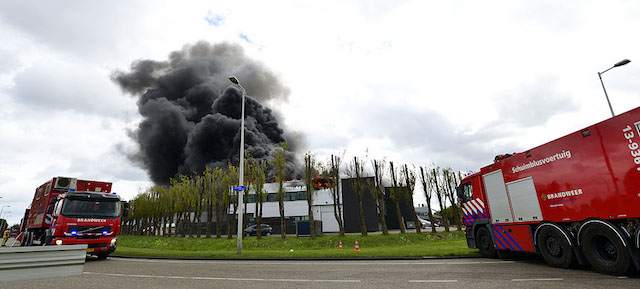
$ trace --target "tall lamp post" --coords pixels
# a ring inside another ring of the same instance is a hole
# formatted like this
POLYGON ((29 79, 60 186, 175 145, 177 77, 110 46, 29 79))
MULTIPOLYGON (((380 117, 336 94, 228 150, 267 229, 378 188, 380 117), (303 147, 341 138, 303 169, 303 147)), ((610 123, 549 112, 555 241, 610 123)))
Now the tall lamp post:
POLYGON ((631 60, 625 59, 623 60, 618 62, 611 67, 607 69, 602 72, 598 72, 598 75, 602 85, 605 95, 607 101, 613 118, 614 115, 615 116, 608 96, 602 79, 601 75, 613 68, 625 65, 631 62, 629 61, 631 60))
MULTIPOLYGON (((235 76, 230 76, 229 80, 240 87, 242 91, 242 98, 241 121, 241 128, 240 151, 239 174, 239 183, 238 187, 243 188, 244 168, 244 125, 245 103, 245 99, 246 91, 235 76)), ((238 207, 239 207, 238 214, 237 239, 237 253, 241 255, 242 248, 243 226, 243 189, 239 190, 238 207)))

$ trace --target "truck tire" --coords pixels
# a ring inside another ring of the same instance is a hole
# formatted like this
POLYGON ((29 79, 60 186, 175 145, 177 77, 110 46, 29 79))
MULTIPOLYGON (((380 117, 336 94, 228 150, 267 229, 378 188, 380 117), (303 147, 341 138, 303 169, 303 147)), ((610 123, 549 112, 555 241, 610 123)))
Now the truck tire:
POLYGON ((537 237, 537 244, 542 255, 546 262, 552 267, 565 268, 571 268, 577 266, 577 258, 572 247, 564 234, 557 228, 550 226, 541 227, 537 237))
POLYGON ((31 232, 27 232, 24 237, 23 239, 24 241, 24 246, 32 246, 33 237, 33 233, 31 232))
POLYGON ((487 228, 483 226, 478 227, 475 240, 477 248, 479 249, 480 253, 483 257, 492 258, 497 257, 497 252, 494 246, 491 234, 487 228))
POLYGON ((108 258, 106 257, 108 257, 110 253, 99 253, 97 254, 96 255, 96 256, 98 260, 103 260, 108 258))
POLYGON ((611 228, 604 223, 593 223, 587 225, 582 229, 583 231, 580 235, 580 244, 585 257, 594 269, 602 273, 616 275, 622 275, 628 273, 632 267, 632 262, 629 250, 621 238, 622 236, 615 229, 611 228))

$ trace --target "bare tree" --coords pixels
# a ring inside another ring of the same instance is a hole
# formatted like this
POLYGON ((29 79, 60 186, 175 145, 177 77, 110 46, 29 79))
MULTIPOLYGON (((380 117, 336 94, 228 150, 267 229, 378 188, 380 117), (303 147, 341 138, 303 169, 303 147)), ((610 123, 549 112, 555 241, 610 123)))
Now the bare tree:
POLYGON ((453 172, 451 168, 448 168, 442 171, 445 177, 446 189, 446 194, 451 204, 451 208, 454 215, 454 220, 458 231, 462 230, 461 225, 460 219, 461 213, 460 215, 459 207, 456 201, 455 187, 457 182, 455 173, 453 172))
POLYGON ((280 218, 281 230, 281 238, 284 239, 286 238, 286 227, 284 211, 284 199, 285 191, 283 185, 285 179, 286 167, 286 159, 285 154, 288 149, 288 144, 283 142, 277 145, 274 152, 274 156, 272 160, 272 165, 275 169, 276 173, 276 180, 279 184, 278 189, 278 197, 280 218))
POLYGON ((431 207, 432 191, 433 187, 433 183, 430 176, 428 170, 426 175, 425 176, 424 168, 420 166, 420 177, 423 189, 427 202, 427 208, 428 212, 429 220, 431 224, 431 229, 434 234, 436 232, 435 223, 431 207))
POLYGON ((186 185, 182 180, 186 178, 184 175, 179 175, 174 181, 177 188, 178 197, 179 201, 179 207, 178 211, 180 212, 178 216, 178 222, 181 227, 181 236, 185 238, 187 231, 190 206, 190 200, 188 196, 188 191, 186 185))
POLYGON ((393 187, 390 190, 390 197, 393 201, 395 205, 396 209, 396 214, 400 227, 401 233, 406 233, 406 231, 403 218, 401 214, 399 203, 402 197, 402 190, 398 184, 398 180, 396 176, 397 172, 394 168, 393 162, 389 162, 390 166, 389 169, 393 187))
POLYGON ((415 173, 407 167, 409 166, 405 164, 402 169, 402 173, 404 178, 404 182, 403 186, 405 199, 410 208, 410 212, 413 219, 415 225, 416 233, 421 233, 421 224, 418 219, 415 209, 414 201, 413 199, 413 195, 415 187, 415 173))
POLYGON ((257 231, 257 239, 260 240, 262 236, 261 228, 262 216, 262 210, 264 190, 264 185, 266 181, 266 177, 265 173, 266 169, 266 165, 263 160, 258 160, 254 158, 249 158, 249 178, 251 182, 251 186, 255 194, 255 211, 254 216, 256 221, 257 231))
POLYGON ((158 217, 161 230, 158 231, 158 234, 165 236, 167 236, 167 223, 169 222, 168 217, 170 214, 170 201, 169 188, 166 186, 159 186, 158 193, 158 205, 157 203, 158 211, 158 217))
POLYGON ((205 237, 210 239, 211 235, 211 223, 213 218, 214 202, 215 194, 213 185, 214 183, 214 175, 212 169, 208 166, 203 173, 203 189, 204 193, 203 197, 205 201, 205 209, 207 213, 205 222, 206 226, 205 237))
POLYGON ((364 217, 362 200, 367 186, 363 177, 364 171, 364 165, 363 161, 358 159, 358 157, 354 157, 352 162, 351 162, 347 171, 352 179, 353 183, 353 188, 356 198, 358 206, 358 210, 360 219, 360 228, 362 237, 368 235, 365 221, 364 217))
MULTIPOLYGON (((237 214, 238 207, 239 191, 234 191, 231 187, 239 182, 239 177, 238 168, 229 163, 228 165, 228 169, 224 174, 222 186, 226 188, 223 194, 223 202, 225 211, 233 204, 233 213, 228 216, 228 220, 227 233, 228 239, 233 239, 233 232, 232 228, 236 221, 235 218, 237 214)), ((243 232, 236 232, 240 234, 243 232)))
POLYGON ((170 189, 173 201, 173 211, 175 215, 175 229, 171 235, 178 237, 178 229, 182 224, 182 217, 184 213, 183 205, 182 192, 181 186, 176 178, 170 178, 170 189))
POLYGON ((340 236, 344 236, 345 233, 344 230, 341 201, 341 194, 340 187, 341 183, 340 176, 340 166, 342 158, 331 154, 331 163, 330 172, 332 183, 331 191, 333 200, 334 214, 336 220, 339 226, 340 236))
POLYGON ((218 167, 213 169, 212 174, 212 189, 213 193, 211 199, 211 208, 215 211, 216 225, 216 238, 221 238, 222 234, 223 211, 225 210, 224 205, 223 199, 228 190, 229 177, 227 173, 221 168, 218 167))
MULTIPOLYGON (((449 228, 448 221, 445 215, 445 204, 446 200, 445 197, 446 193, 445 192, 444 187, 439 185, 438 180, 440 172, 440 168, 436 167, 437 168, 432 169, 434 187, 436 191, 436 194, 440 208, 440 211, 442 219, 442 224, 447 232, 449 232, 449 228)), ((444 182, 440 182, 441 185, 444 182)))
MULTIPOLYGON (((249 182, 251 178, 247 176, 250 172, 250 165, 251 161, 253 158, 251 151, 246 150, 248 151, 245 151, 245 158, 244 169, 243 173, 246 175, 244 177, 245 183, 249 182)), ((245 227, 248 223, 247 221, 248 213, 247 214, 248 201, 249 191, 250 190, 246 189, 241 191, 243 195, 243 203, 242 205, 244 206, 243 213, 243 221, 242 223, 245 227)), ((242 232, 237 232, 240 233, 242 232)))
POLYGON ((303 175, 304 181, 306 188, 306 193, 308 209, 308 213, 310 233, 310 239, 316 239, 314 219, 312 208, 312 204, 315 190, 313 183, 313 178, 317 176, 316 161, 314 155, 309 152, 304 156, 304 162, 305 162, 303 175))
POLYGON ((384 160, 379 161, 377 160, 373 160, 374 176, 374 187, 372 191, 374 194, 379 215, 379 219, 381 223, 383 235, 389 234, 386 222, 384 211, 384 197, 385 193, 383 183, 382 181, 384 177, 384 171, 386 163, 384 160))
POLYGON ((194 212, 196 223, 196 237, 200 239, 201 233, 201 225, 202 218, 201 218, 204 208, 204 177, 199 175, 194 175, 192 179, 192 183, 194 187, 194 191, 193 195, 195 199, 194 201, 195 207, 195 214, 194 212))
POLYGON ((185 191, 185 197, 187 201, 188 205, 188 235, 190 239, 193 235, 196 211, 197 200, 196 193, 197 195, 195 181, 192 177, 183 175, 181 177, 181 182, 183 183, 185 191))

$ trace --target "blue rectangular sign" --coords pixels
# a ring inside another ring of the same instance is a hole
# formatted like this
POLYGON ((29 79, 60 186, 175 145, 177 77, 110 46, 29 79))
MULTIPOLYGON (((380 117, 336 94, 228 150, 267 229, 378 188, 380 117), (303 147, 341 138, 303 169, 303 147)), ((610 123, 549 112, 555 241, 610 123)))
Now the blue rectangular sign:
POLYGON ((234 191, 244 191, 246 187, 244 186, 234 186, 234 191))

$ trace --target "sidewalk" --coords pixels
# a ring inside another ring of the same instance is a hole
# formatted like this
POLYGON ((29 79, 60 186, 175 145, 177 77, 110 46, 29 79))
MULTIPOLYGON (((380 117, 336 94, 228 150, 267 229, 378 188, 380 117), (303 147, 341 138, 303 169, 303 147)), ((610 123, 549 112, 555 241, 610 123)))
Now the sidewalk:
MULTIPOLYGON (((392 229, 394 230, 388 230, 389 234, 399 234, 401 230, 397 229, 392 229)), ((431 233, 431 228, 429 227, 430 228, 425 228, 421 229, 421 233, 431 233)), ((442 227, 436 227, 436 232, 444 232, 446 228, 442 227)), ((415 228, 410 228, 412 229, 406 229, 405 232, 408 233, 414 233, 416 232, 415 228)), ((325 232, 322 234, 329 235, 337 235, 340 233, 336 232, 325 232)), ((362 233, 358 232, 355 232, 351 233, 345 233, 345 235, 359 235, 362 233)), ((448 228, 452 232, 457 230, 457 226, 452 226, 448 228)), ((380 231, 368 232, 368 234, 382 234, 382 233, 381 229, 380 231)), ((464 226, 461 231, 465 230, 464 226)))

